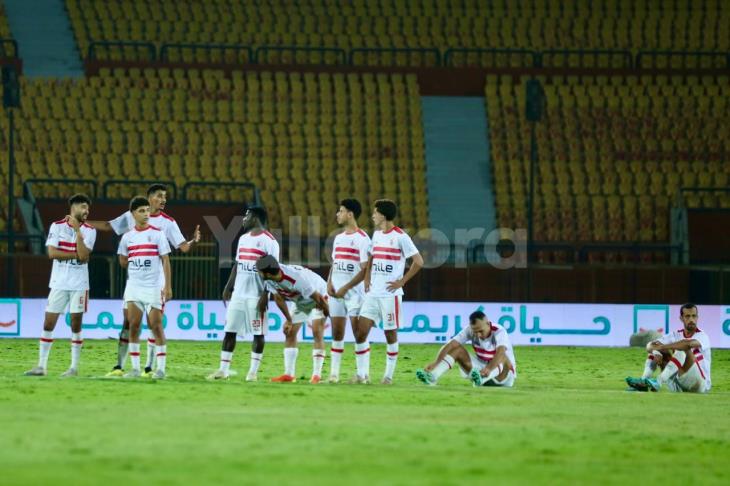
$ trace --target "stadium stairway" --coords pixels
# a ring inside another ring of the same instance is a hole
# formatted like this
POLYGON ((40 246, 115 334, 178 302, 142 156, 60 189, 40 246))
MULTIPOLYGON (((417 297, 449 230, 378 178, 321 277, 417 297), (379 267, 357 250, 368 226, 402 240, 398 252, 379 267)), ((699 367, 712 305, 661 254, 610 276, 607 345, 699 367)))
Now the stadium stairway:
POLYGON ((23 61, 24 75, 31 77, 83 77, 83 69, 63 0, 5 0, 5 9, 13 36, 17 40, 23 61))
POLYGON ((431 226, 445 233, 450 239, 454 239, 455 229, 484 228, 488 230, 495 228, 496 218, 494 195, 489 159, 488 131, 484 97, 446 97, 424 96, 422 100, 427 178, 431 226))

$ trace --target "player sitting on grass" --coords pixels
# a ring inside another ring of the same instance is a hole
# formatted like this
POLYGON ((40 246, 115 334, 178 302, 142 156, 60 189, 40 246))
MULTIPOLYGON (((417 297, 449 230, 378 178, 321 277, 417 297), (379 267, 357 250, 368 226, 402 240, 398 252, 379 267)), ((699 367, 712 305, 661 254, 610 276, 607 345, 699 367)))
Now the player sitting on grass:
POLYGON ((167 239, 162 231, 156 227, 149 225, 150 205, 145 197, 134 197, 130 203, 130 210, 135 221, 135 227, 122 237, 118 251, 120 265, 127 270, 128 278, 124 294, 124 301, 127 305, 127 312, 130 325, 129 346, 132 368, 124 377, 129 378, 141 377, 140 362, 140 347, 139 340, 143 313, 147 314, 149 327, 155 338, 155 345, 157 368, 150 378, 159 379, 165 378, 166 359, 166 342, 162 322, 162 317, 165 302, 172 298, 171 279, 171 271, 169 257, 171 250, 167 239))
MULTIPOLYGON (((324 344, 324 322, 329 313, 326 290, 327 284, 321 277, 309 269, 296 265, 282 265, 271 255, 260 257, 255 263, 261 277, 265 282, 266 290, 272 294, 276 303, 286 320, 283 330, 285 337, 284 359, 285 371, 283 375, 271 379, 272 382, 296 382, 295 373, 297 354, 297 336, 303 324, 311 321, 313 338, 313 370, 310 383, 315 384, 321 382, 321 372, 325 357, 324 344), (290 301, 291 307, 287 307, 286 301, 290 301)), ((268 293, 264 292, 259 303, 259 313, 264 314, 268 306, 268 293)))
POLYGON ((82 343, 81 331, 83 313, 87 310, 89 287, 88 261, 96 239, 96 230, 85 223, 88 216, 91 202, 88 196, 81 194, 75 194, 69 199, 70 217, 64 220, 56 221, 51 225, 46 243, 49 258, 53 260, 51 276, 49 285, 50 289, 40 344, 40 348, 38 365, 24 374, 28 376, 45 376, 47 372, 47 361, 53 341, 52 336, 59 316, 68 307, 71 317, 71 367, 61 376, 66 377, 77 376, 82 343))
POLYGON ((440 377, 453 367, 455 363, 459 365, 463 377, 470 379, 474 386, 499 386, 512 387, 516 378, 516 363, 512 346, 505 328, 497 324, 490 322, 482 311, 476 311, 470 315, 470 326, 464 329, 441 348, 435 360, 424 368, 416 371, 417 378, 423 383, 429 385, 435 385, 440 377), (463 345, 470 341, 476 354, 469 353, 463 345))
POLYGON ((658 391, 664 384, 669 391, 682 392, 707 393, 711 388, 711 349, 709 336, 697 327, 698 317, 698 311, 696 305, 688 303, 682 306, 680 310, 680 318, 683 323, 683 328, 664 336, 658 340, 650 342, 646 347, 649 354, 646 362, 644 375, 640 378, 627 377, 626 381, 631 389, 641 391, 658 391), (662 370, 656 380, 652 376, 657 367, 662 370))

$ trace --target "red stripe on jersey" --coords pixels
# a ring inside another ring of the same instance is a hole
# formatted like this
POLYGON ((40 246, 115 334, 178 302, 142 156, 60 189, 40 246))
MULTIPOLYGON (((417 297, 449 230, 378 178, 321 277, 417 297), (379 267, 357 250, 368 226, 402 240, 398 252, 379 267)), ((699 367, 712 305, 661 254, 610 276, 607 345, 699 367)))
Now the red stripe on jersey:
POLYGON ((294 292, 290 292, 282 289, 277 289, 277 293, 278 293, 284 297, 293 298, 297 296, 301 294, 300 293, 295 291, 294 292))
POLYGON ((396 226, 395 226, 389 230, 384 232, 384 234, 387 234, 393 231, 398 232, 396 233, 402 234, 403 232, 403 230, 396 226))
POLYGON ((695 362, 695 363, 697 366, 703 379, 707 379, 706 378, 701 366, 700 366, 699 362, 695 362))
POLYGON ((671 356, 670 361, 676 365, 678 369, 681 369, 682 367, 681 363, 674 357, 672 357, 671 356))
POLYGON ((265 256, 266 252, 263 251, 258 249, 250 248, 245 248, 241 247, 243 248, 239 248, 239 253, 243 252, 248 253, 252 253, 261 256, 265 256))
POLYGON ((261 233, 267 236, 271 239, 275 241, 276 241, 275 237, 269 232, 265 230, 261 233))
POLYGON ((373 252, 377 252, 394 253, 400 254, 403 252, 399 249, 397 248, 387 247, 377 246, 373 248, 373 252))
POLYGON ((340 254, 335 254, 335 259, 339 259, 350 260, 359 261, 359 257, 354 255, 340 254))
POLYGON ((68 222, 64 219, 63 220, 59 220, 54 222, 53 224, 63 224, 68 222))
POLYGON ((159 211, 161 212, 155 215, 150 215, 150 217, 157 217, 161 216, 164 217, 164 218, 174 222, 175 220, 170 216, 162 211, 159 211))
POLYGON ((60 246, 72 248, 76 248, 76 243, 67 242, 63 241, 60 241, 58 242, 59 246, 60 246))
POLYGON ((130 252, 128 257, 130 258, 146 256, 159 256, 159 253, 156 251, 140 251, 136 252, 130 252))
POLYGON ((358 229, 357 232, 362 236, 368 237, 367 236, 367 235, 362 229, 358 229))
POLYGON ((76 253, 76 250, 73 250, 61 248, 57 248, 57 250, 62 252, 69 253, 76 253))
POLYGON ((130 251, 140 249, 158 249, 158 245, 156 244, 140 244, 138 245, 132 245, 128 246, 128 250, 130 251))
POLYGON ((245 255, 239 254, 238 256, 238 260, 256 261, 260 258, 255 256, 249 255, 245 255))
POLYGON ((398 296, 394 296, 395 302, 395 318, 396 328, 399 329, 400 319, 399 300, 398 296))
POLYGON ((373 259, 393 260, 397 261, 401 260, 401 256, 390 255, 386 255, 374 254, 373 259))
POLYGON ((359 254, 359 250, 355 249, 356 248, 340 247, 336 247, 335 250, 335 252, 343 252, 348 253, 359 254))
POLYGON ((359 351, 356 351, 356 354, 361 355, 370 352, 370 348, 367 348, 367 349, 359 351))
POLYGON ((293 284, 297 283, 295 282, 297 281, 282 272, 284 271, 281 271, 282 279, 288 281, 293 284))

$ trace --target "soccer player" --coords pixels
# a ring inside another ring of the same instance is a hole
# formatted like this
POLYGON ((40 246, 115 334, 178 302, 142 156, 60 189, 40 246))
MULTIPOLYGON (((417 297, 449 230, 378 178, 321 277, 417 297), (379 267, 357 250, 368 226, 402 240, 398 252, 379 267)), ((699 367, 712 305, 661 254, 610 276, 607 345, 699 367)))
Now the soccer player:
POLYGON ((71 364, 69 369, 60 376, 65 377, 73 377, 78 375, 80 355, 83 342, 81 333, 83 313, 88 309, 88 296, 89 286, 88 261, 96 239, 96 230, 85 222, 89 213, 91 202, 90 198, 84 194, 75 194, 68 199, 71 217, 52 223, 46 243, 49 258, 53 260, 52 269, 49 286, 50 290, 45 315, 43 330, 40 340, 40 348, 38 365, 24 374, 28 376, 45 376, 47 372, 47 362, 53 342, 52 337, 59 315, 68 309, 71 315, 71 364))
POLYGON ((345 199, 340 202, 340 206, 336 214, 337 223, 343 227, 344 231, 336 236, 333 243, 332 264, 327 283, 327 292, 330 297, 329 302, 330 316, 332 327, 331 363, 329 383, 338 383, 342 358, 347 317, 349 316, 353 332, 357 331, 358 317, 364 296, 364 288, 363 281, 369 256, 370 239, 366 233, 357 226, 357 219, 362 211, 360 203, 355 199, 345 199))
POLYGON ((139 350, 139 340, 142 317, 146 313, 148 317, 148 325, 155 338, 155 345, 157 368, 150 378, 157 379, 165 379, 166 361, 166 342, 162 324, 162 316, 165 302, 172 298, 170 256, 171 249, 167 239, 160 229, 149 224, 150 216, 150 203, 145 197, 134 197, 130 203, 130 210, 135 222, 135 227, 123 235, 118 251, 120 265, 127 270, 128 278, 124 294, 124 301, 127 305, 127 313, 129 321, 129 352, 133 368, 123 377, 132 378, 141 377, 139 350))
MULTIPOLYGON (((164 212, 167 200, 167 189, 165 185, 157 183, 149 186, 147 193, 147 198, 150 204, 150 224, 163 231, 170 245, 184 253, 189 252, 193 245, 199 242, 201 236, 197 225, 192 239, 188 241, 183 236, 177 223, 174 219, 164 212)), ((123 367, 127 357, 129 338, 129 321, 127 315, 126 302, 123 308, 123 328, 119 335, 118 354, 117 363, 107 375, 109 377, 118 377, 124 374, 123 367)), ((120 236, 129 231, 135 226, 135 220, 129 210, 111 221, 89 221, 90 225, 101 231, 113 231, 120 236)), ((151 377, 155 354, 155 340, 150 337, 147 341, 147 358, 144 375, 146 377, 151 377)))
POLYGON ((370 328, 382 321, 387 343, 386 370, 381 384, 392 384, 393 376, 397 364, 398 350, 397 330, 400 326, 403 286, 416 275, 423 265, 423 259, 409 236, 393 223, 397 212, 397 206, 393 201, 386 199, 375 200, 372 219, 376 228, 372 240, 369 259, 364 280, 365 297, 360 312, 355 340, 357 375, 352 382, 359 383, 369 383, 369 357, 370 349, 368 338, 370 328), (412 264, 404 277, 405 263, 408 258, 412 258, 412 264))
POLYGON ((516 362, 512 346, 505 328, 488 320, 485 314, 481 311, 476 311, 470 315, 470 325, 455 336, 441 348, 435 360, 424 368, 416 371, 417 378, 426 385, 436 385, 439 378, 456 364, 460 367, 462 376, 472 381, 474 386, 498 386, 513 387, 516 377, 516 362), (469 353, 463 345, 470 341, 476 354, 469 353))
POLYGON ((213 380, 229 378, 229 372, 238 334, 253 334, 252 349, 249 370, 245 381, 256 381, 258 369, 262 361, 267 327, 266 315, 258 312, 258 302, 265 290, 263 281, 257 271, 255 263, 262 256, 269 255, 278 260, 280 247, 273 235, 266 230, 267 213, 263 207, 251 207, 246 212, 243 221, 244 234, 239 238, 236 256, 236 263, 233 267, 223 293, 223 301, 230 301, 227 310, 225 334, 222 344, 219 369, 207 378, 213 380))
POLYGON ((684 392, 705 393, 711 390, 711 347, 709 338, 705 332, 698 328, 698 310, 696 304, 686 303, 680 309, 680 318, 683 324, 683 328, 663 336, 658 340, 650 342, 647 346, 649 355, 645 363, 644 375, 640 378, 627 377, 626 382, 632 389, 640 391, 658 391, 662 386, 666 386, 668 390, 675 392, 684 392), (661 371, 657 379, 652 378, 653 373, 658 367, 661 371))
MULTIPOLYGON (((273 378, 271 382, 296 382, 296 362, 298 353, 297 342, 297 335, 303 324, 311 322, 314 341, 313 346, 313 372, 309 383, 316 384, 321 381, 321 373, 325 356, 323 335, 325 318, 329 316, 326 290, 328 285, 321 277, 309 269, 296 265, 281 265, 271 254, 260 258, 255 263, 261 278, 265 281, 266 289, 271 292, 277 305, 286 319, 283 330, 285 335, 284 362, 285 370, 283 375, 273 378), (291 307, 287 307, 287 301, 291 302, 291 307)), ((259 302, 259 313, 264 314, 268 305, 268 293, 263 293, 259 302)))

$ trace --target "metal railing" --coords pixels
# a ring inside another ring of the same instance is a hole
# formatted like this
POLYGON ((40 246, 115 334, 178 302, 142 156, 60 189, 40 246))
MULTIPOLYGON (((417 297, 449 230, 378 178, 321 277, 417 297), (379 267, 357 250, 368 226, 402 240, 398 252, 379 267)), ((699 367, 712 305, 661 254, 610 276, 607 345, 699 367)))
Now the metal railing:
POLYGON ((249 205, 261 206, 260 190, 253 183, 245 182, 212 182, 192 181, 185 184, 182 189, 182 200, 195 200, 193 193, 195 189, 200 188, 220 189, 221 188, 242 188, 251 191, 252 197, 248 199, 241 199, 241 201, 245 202, 249 205))
POLYGON ((524 68, 539 66, 539 52, 525 49, 491 49, 469 48, 450 48, 445 51, 443 58, 443 65, 449 67, 513 67, 524 68))
POLYGON ((336 48, 304 47, 294 46, 262 46, 255 49, 255 62, 261 64, 279 64, 318 65, 346 65, 347 61, 347 54, 344 49, 336 48))
POLYGON ((442 65, 442 57, 439 49, 433 48, 354 48, 349 51, 348 61, 349 65, 356 66, 412 66, 433 67, 442 65))
POLYGON ((730 68, 730 52, 706 51, 677 51, 666 50, 662 51, 639 51, 636 56, 635 64, 637 68, 673 68, 677 69, 696 68, 704 69, 709 68, 730 68))
POLYGON ((159 54, 159 60, 167 62, 198 62, 232 64, 248 64, 254 62, 254 52, 252 47, 248 46, 233 44, 200 44, 180 43, 178 44, 164 44, 160 47, 159 54))
POLYGON ((173 199, 177 199, 178 189, 174 181, 146 180, 111 179, 106 181, 102 184, 102 198, 107 199, 118 199, 110 195, 110 188, 122 186, 133 189, 125 192, 125 194, 134 194, 136 189, 136 194, 146 194, 147 187, 152 184, 159 183, 167 186, 167 190, 173 199))
POLYGON ((148 42, 114 41, 94 41, 89 44, 87 55, 87 59, 94 60, 108 60, 119 61, 123 60, 136 61, 154 61, 158 58, 155 44, 148 42))
POLYGON ((611 68, 632 69, 634 64, 631 52, 626 50, 609 50, 558 49, 543 51, 537 54, 537 62, 540 67, 569 67, 592 68, 611 68))

